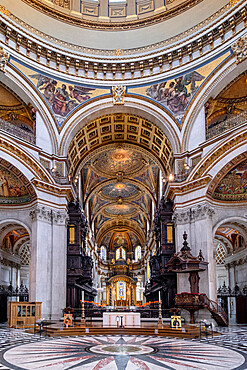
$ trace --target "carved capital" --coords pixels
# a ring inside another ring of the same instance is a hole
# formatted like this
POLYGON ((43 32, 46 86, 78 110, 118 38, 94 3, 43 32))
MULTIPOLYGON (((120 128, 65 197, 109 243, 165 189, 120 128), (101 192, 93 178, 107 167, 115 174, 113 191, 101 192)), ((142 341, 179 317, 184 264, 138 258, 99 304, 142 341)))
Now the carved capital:
POLYGON ((238 64, 245 60, 247 57, 247 35, 244 36, 237 40, 238 41, 234 43, 231 48, 232 48, 233 54, 235 55, 236 59, 236 63, 238 64))
POLYGON ((0 71, 5 72, 6 65, 8 61, 9 57, 9 55, 1 46, 0 48, 0 71))
POLYGON ((52 218, 52 211, 51 209, 44 206, 36 205, 30 212, 30 216, 32 220, 33 221, 40 220, 48 222, 51 222, 52 218))
POLYGON ((33 221, 37 220, 41 220, 46 222, 51 223, 53 222, 54 224, 63 225, 67 226, 68 218, 68 214, 66 213, 67 212, 54 210, 44 206, 36 205, 30 212, 30 216, 32 220, 33 221))
POLYGON ((68 214, 66 212, 62 212, 58 211, 56 212, 52 211, 53 222, 56 224, 61 225, 63 225, 67 227, 68 222, 69 218, 68 214))
POLYGON ((208 218, 212 218, 215 213, 214 209, 208 205, 206 204, 200 204, 198 205, 190 208, 186 210, 176 211, 173 216, 173 220, 175 224, 184 224, 189 223, 194 221, 208 218))

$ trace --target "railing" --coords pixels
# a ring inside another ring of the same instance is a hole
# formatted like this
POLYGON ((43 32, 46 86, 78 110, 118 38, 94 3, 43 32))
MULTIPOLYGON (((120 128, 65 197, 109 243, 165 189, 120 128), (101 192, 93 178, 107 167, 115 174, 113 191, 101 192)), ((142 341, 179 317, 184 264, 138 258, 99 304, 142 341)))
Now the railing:
POLYGON ((3 295, 11 297, 18 297, 20 301, 28 301, 29 297, 29 293, 28 288, 21 283, 20 287, 13 288, 12 285, 8 286, 9 287, 0 286, 0 296, 3 295))
POLYGON ((35 137, 34 133, 28 131, 24 128, 19 127, 16 125, 12 123, 0 119, 0 130, 6 131, 6 132, 11 134, 24 140, 32 144, 35 144, 35 137))
POLYGON ((228 324, 228 318, 226 313, 222 307, 216 302, 212 300, 210 300, 205 294, 204 300, 205 298, 205 304, 211 313, 214 313, 221 317, 225 324, 228 324))
POLYGON ((198 294, 183 292, 185 293, 177 294, 175 298, 175 302, 176 306, 186 309, 190 311, 195 311, 201 309, 206 308, 211 312, 218 324, 221 324, 228 325, 228 320, 227 315, 223 308, 216 302, 209 299, 206 295, 207 294, 202 294, 198 293, 198 294))
POLYGON ((245 111, 235 116, 217 123, 213 126, 208 128, 207 131, 206 138, 209 139, 216 136, 221 134, 229 130, 246 122, 247 120, 247 111, 245 111))

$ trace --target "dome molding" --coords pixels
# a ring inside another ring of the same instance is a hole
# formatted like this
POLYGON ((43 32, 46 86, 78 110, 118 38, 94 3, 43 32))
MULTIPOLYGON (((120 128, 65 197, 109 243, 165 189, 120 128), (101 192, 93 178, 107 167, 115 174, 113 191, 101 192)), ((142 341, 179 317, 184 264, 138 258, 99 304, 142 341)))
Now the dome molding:
MULTIPOLYGON (((138 19, 133 18, 139 14, 133 12, 133 14, 116 18, 109 16, 109 11, 107 16, 102 17, 93 15, 93 16, 88 15, 84 18, 84 14, 73 9, 69 0, 65 2, 64 6, 57 6, 53 3, 49 4, 48 1, 36 0, 21 0, 25 3, 39 11, 51 17, 66 23, 74 25, 78 27, 100 30, 126 30, 149 26, 166 20, 174 17, 193 7, 204 0, 184 0, 171 8, 171 4, 175 2, 175 0, 170 0, 166 6, 154 10, 150 16, 150 11, 145 13, 146 16, 143 15, 138 19), (131 21, 127 18, 131 16, 131 21), (97 17, 97 21, 93 19, 97 17)), ((92 2, 91 9, 94 5, 92 2)), ((90 4, 90 0, 86 2, 90 4)), ((108 5, 108 9, 112 6, 108 5)))
POLYGON ((246 3, 242 0, 234 7, 225 9, 220 18, 210 19, 209 25, 200 25, 198 30, 194 29, 181 34, 167 40, 142 47, 121 50, 122 55, 116 55, 116 50, 98 49, 77 46, 57 39, 37 30, 21 21, 14 15, 2 15, 3 20, 0 30, 5 38, 6 49, 12 54, 14 49, 21 58, 27 60, 37 67, 53 74, 62 75, 64 70, 73 78, 88 81, 102 83, 133 80, 138 81, 150 79, 165 78, 175 70, 179 74, 190 63, 198 64, 212 56, 212 51, 219 53, 229 41, 233 42, 245 27, 246 3), (10 49, 9 39, 12 41, 10 49), (22 49, 22 55, 18 52, 22 49))

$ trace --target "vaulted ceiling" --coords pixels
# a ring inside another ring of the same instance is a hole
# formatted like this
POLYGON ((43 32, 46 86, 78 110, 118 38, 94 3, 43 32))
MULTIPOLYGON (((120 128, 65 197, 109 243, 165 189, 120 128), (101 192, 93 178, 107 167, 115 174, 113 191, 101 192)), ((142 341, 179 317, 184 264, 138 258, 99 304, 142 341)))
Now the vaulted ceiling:
POLYGON ((171 145, 162 131, 153 124, 140 117, 123 114, 116 114, 100 118, 83 128, 75 137, 70 145, 68 158, 71 165, 70 172, 80 191, 85 211, 98 246, 104 245, 110 250, 114 250, 121 244, 128 251, 132 253, 137 245, 144 245, 147 233, 150 228, 162 187, 162 178, 168 175, 171 169, 173 155, 171 145))

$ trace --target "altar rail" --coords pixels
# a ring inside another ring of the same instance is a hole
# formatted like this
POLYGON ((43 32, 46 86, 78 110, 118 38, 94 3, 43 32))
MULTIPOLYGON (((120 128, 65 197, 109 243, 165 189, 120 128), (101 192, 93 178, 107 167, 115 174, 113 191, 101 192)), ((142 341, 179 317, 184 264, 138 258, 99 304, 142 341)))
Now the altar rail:
MULTIPOLYGON (((107 309, 104 307, 100 307, 98 308, 85 308, 85 317, 86 319, 99 318, 103 318, 103 313, 106 312, 119 312, 119 310, 115 309, 107 309)), ((138 306, 136 310, 130 310, 137 313, 140 313, 141 319, 149 318, 153 318, 155 319, 159 317, 159 309, 157 308, 139 308, 138 306)), ((73 320, 78 319, 81 317, 82 313, 82 309, 80 308, 73 308, 71 312, 73 315, 73 320)), ((169 309, 162 309, 162 317, 165 318, 170 318, 171 314, 169 309)), ((68 311, 67 310, 66 308, 64 311, 63 309, 63 314, 68 311)), ((124 307, 121 307, 121 310, 124 311, 124 307)), ((126 311, 131 311, 128 309, 126 309, 126 311)))

